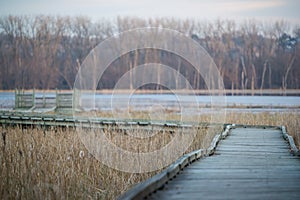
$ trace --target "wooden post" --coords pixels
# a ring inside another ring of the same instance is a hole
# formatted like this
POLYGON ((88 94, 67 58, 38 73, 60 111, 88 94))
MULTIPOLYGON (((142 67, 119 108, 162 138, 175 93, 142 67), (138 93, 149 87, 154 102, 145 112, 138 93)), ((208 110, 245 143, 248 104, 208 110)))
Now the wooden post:
POLYGON ((58 108, 58 103, 59 99, 58 101, 59 96, 58 98, 58 92, 56 87, 56 97, 55 95, 56 99, 56 108, 58 108))
POLYGON ((46 106, 46 101, 45 94, 45 90, 43 90, 43 108, 47 107, 46 106))
POLYGON ((18 91, 19 90, 15 89, 15 109, 18 108, 19 103, 17 102, 19 102, 18 99, 18 91))
POLYGON ((35 104, 35 89, 33 87, 32 100, 32 108, 35 104))
POLYGON ((79 108, 79 104, 80 92, 77 88, 76 90, 76 87, 74 87, 73 94, 73 110, 79 108))

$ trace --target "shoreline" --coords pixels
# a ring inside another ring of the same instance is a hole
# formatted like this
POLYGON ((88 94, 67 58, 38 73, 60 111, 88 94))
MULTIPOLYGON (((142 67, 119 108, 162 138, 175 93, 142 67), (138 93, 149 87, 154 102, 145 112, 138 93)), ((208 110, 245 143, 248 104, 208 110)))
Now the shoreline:
MULTIPOLYGON (((300 89, 289 89, 285 90, 279 89, 268 89, 262 90, 258 89, 254 90, 247 89, 249 90, 233 90, 229 89, 221 90, 211 90, 213 91, 205 90, 131 90, 127 89, 121 90, 104 89, 102 90, 96 90, 95 94, 126 94, 130 93, 135 94, 174 94, 197 95, 215 95, 238 96, 300 96, 300 89)), ((45 90, 35 89, 34 88, 35 93, 57 93, 55 92, 64 93, 70 93, 73 91, 71 90, 53 90, 55 89, 45 90)), ((14 90, 0 90, 0 93, 9 92, 13 93, 16 91, 14 90)), ((22 90, 26 93, 32 93, 33 89, 25 89, 27 90, 22 90)), ((89 92, 93 92, 91 89, 90 91, 86 91, 89 92)))

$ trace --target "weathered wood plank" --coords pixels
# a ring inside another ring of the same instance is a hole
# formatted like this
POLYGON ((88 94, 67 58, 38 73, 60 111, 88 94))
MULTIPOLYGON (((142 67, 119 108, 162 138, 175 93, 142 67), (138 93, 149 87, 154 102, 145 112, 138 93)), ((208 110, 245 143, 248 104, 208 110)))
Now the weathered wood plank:
POLYGON ((239 127, 231 131, 225 140, 221 140, 213 156, 207 157, 196 162, 186 168, 182 171, 171 181, 159 190, 147 197, 147 199, 244 199, 300 199, 300 161, 299 157, 290 155, 290 146, 283 139, 281 130, 273 129, 243 128, 239 127))
POLYGON ((236 190, 236 192, 232 193, 231 190, 226 190, 216 191, 217 189, 217 185, 215 185, 215 190, 213 191, 203 191, 200 197, 199 193, 196 189, 192 192, 186 193, 175 192, 166 193, 166 195, 162 195, 162 194, 158 192, 146 199, 156 199, 160 200, 164 199, 175 199, 173 200, 186 199, 193 200, 193 199, 197 200, 201 199, 210 200, 210 199, 214 200, 235 199, 270 199, 274 200, 291 199, 297 199, 300 197, 293 191, 287 190, 283 190, 279 192, 269 191, 260 191, 252 190, 248 191, 242 190, 236 190), (165 198, 165 196, 168 196, 168 198, 165 198), (235 197, 239 195, 239 198, 235 197))

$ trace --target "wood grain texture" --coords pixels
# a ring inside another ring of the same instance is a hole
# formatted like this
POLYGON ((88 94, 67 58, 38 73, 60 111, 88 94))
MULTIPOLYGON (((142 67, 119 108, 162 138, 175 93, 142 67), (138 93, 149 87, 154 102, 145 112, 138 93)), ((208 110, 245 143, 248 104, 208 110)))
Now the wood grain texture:
POLYGON ((283 139, 281 130, 268 128, 269 129, 255 128, 238 128, 231 130, 229 134, 225 140, 221 140, 213 155, 200 160, 188 166, 176 176, 176 178, 164 185, 163 188, 147 196, 147 199, 300 199, 300 158, 291 154, 288 142, 283 139))

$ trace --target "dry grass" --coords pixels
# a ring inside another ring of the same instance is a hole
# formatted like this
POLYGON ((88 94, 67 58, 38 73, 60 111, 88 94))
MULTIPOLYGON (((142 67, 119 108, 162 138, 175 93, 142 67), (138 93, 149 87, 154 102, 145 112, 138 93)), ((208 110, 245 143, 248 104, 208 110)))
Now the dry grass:
MULTIPOLYGON (((89 198, 96 199, 114 199, 134 184, 153 176, 156 172, 138 174, 127 173, 112 169, 104 165, 92 156, 86 149, 82 143, 76 130, 71 128, 67 129, 60 129, 46 130, 35 128, 24 129, 17 127, 1 127, 0 158, 1 165, 0 170, 0 199, 85 199, 89 198)), ((126 144, 132 144, 126 146, 127 150, 142 152, 160 148, 164 144, 168 143, 175 133, 177 134, 176 130, 172 131, 161 130, 152 139, 147 138, 151 144, 143 146, 136 141, 126 142, 124 140, 128 134, 128 130, 117 131, 109 127, 106 131, 107 136, 118 145, 126 144)), ((196 142, 192 145, 195 148, 200 148, 202 144, 208 143, 203 140, 206 128, 198 130, 196 142)))
MULTIPOLYGON (((262 112, 258 113, 244 112, 230 112, 226 114, 226 118, 225 123, 230 123, 250 125, 264 125, 279 126, 283 125, 287 127, 288 133, 294 137, 296 143, 300 148, 300 112, 296 109, 295 111, 273 112, 262 112)), ((131 116, 137 119, 147 119, 152 120, 149 117, 149 112, 138 111, 140 112, 132 112, 131 116)), ((202 115, 197 117, 193 116, 189 116, 188 121, 193 121, 197 119, 202 122, 210 122, 210 115, 202 115)), ((180 120, 180 115, 172 111, 168 111, 164 119, 169 120, 180 120)), ((109 118, 114 116, 109 112, 95 112, 94 115, 99 117, 100 116, 104 116, 109 118)), ((125 114, 123 118, 126 118, 125 114)))
POLYGON ((103 165, 87 152, 84 146, 81 142, 75 130, 70 129, 64 130, 60 129, 56 130, 50 130, 43 133, 43 130, 36 129, 31 129, 9 128, 5 129, 1 128, 2 136, 5 135, 5 141, 2 137, 1 147, 0 194, 1 199, 77 199, 84 199, 88 198, 97 199, 112 199, 121 192, 125 190, 132 184, 140 181, 152 175, 153 174, 130 174, 111 169, 103 165))
MULTIPOLYGON (((114 199, 133 185, 154 175, 156 172, 138 174, 121 172, 107 167, 100 162, 87 152, 76 131, 72 128, 66 129, 59 129, 45 130, 37 128, 23 129, 16 127, 1 127, 0 154, 0 199, 88 199, 114 199)), ((286 125, 289 133, 299 142, 299 113, 262 113, 258 114, 244 113, 227 113, 227 123, 246 124, 277 125, 286 125)), ((138 141, 134 141, 133 145, 123 145, 133 143, 126 142, 126 135, 135 133, 135 131, 140 133, 143 130, 126 130, 117 131, 112 128, 107 128, 105 134, 116 144, 125 147, 131 151, 142 152, 157 149, 171 140, 174 134, 178 134, 177 130, 161 130, 154 136, 146 140, 147 143, 151 142, 151 145, 142 145, 138 141)), ((206 147, 210 142, 214 134, 207 134, 207 128, 203 127, 202 129, 197 130, 197 134, 193 143, 188 151, 206 147)), ((208 121, 208 116, 203 116, 202 121, 208 121)), ((212 131, 220 132, 219 128, 212 131)))
POLYGON ((294 112, 277 112, 273 113, 267 112, 252 114, 254 113, 227 113, 227 115, 226 119, 227 123, 243 124, 248 125, 263 125, 278 126, 282 126, 282 125, 286 126, 287 130, 288 133, 293 136, 294 139, 299 149, 300 141, 300 112, 294 112))

